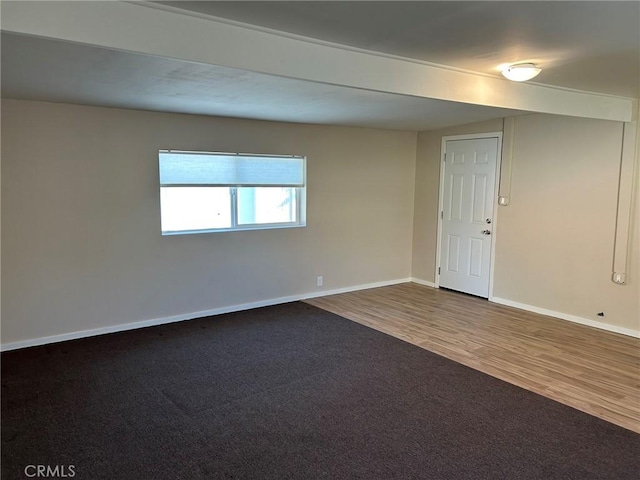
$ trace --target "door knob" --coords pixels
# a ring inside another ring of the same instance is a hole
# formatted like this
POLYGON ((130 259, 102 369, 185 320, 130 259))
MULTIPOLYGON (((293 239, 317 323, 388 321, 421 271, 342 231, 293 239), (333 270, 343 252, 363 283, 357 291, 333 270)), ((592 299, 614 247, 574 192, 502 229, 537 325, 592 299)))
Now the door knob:
POLYGON ((483 230, 481 233, 485 235, 490 235, 491 233, 491 231, 489 230, 483 230))
POLYGON ((489 218, 488 217, 485 221, 486 224, 491 224, 492 222, 493 221, 489 218))

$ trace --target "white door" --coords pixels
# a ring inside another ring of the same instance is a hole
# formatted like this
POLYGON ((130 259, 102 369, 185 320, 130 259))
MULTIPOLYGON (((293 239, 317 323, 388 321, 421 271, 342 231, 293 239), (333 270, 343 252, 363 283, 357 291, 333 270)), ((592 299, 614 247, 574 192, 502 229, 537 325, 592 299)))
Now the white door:
POLYGON ((441 222, 439 286, 487 298, 489 294, 493 218, 496 170, 498 150, 498 137, 458 140, 449 140, 445 142, 444 182, 442 186, 443 196, 441 222))

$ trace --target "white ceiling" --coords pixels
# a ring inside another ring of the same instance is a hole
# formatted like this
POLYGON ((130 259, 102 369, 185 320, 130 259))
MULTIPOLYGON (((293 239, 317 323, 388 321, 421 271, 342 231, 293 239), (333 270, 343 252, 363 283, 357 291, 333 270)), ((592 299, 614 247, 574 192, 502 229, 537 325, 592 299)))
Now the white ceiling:
POLYGON ((534 82, 544 84, 634 98, 640 97, 640 1, 630 1, 299 1, 170 1, 157 3, 322 40, 488 74, 499 75, 499 64, 532 61, 541 66, 544 71, 534 82))
MULTIPOLYGON (((341 44, 473 71, 485 76, 496 76, 498 63, 533 60, 545 68, 537 83, 628 97, 640 97, 640 2, 203 2, 195 2, 163 2, 162 9, 181 15, 215 16, 341 44)), ((424 130, 523 113, 524 109, 516 110, 405 95, 273 75, 217 65, 36 36, 2 32, 2 97, 295 122, 345 125, 410 130, 424 130)), ((278 52, 273 52, 273 59, 277 64, 278 52)))
POLYGON ((33 37, 2 33, 2 97, 91 105, 292 122, 342 125, 404 130, 424 130, 517 114, 519 111, 384 93, 279 77, 230 68, 125 52, 33 37))

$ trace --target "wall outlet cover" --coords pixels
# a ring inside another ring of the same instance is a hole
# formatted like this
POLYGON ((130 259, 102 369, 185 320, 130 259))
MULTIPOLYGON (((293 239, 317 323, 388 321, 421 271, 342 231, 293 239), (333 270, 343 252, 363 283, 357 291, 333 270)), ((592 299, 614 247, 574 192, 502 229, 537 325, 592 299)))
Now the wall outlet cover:
POLYGON ((621 284, 625 284, 626 282, 626 275, 627 274, 614 272, 612 276, 612 280, 614 283, 621 284))

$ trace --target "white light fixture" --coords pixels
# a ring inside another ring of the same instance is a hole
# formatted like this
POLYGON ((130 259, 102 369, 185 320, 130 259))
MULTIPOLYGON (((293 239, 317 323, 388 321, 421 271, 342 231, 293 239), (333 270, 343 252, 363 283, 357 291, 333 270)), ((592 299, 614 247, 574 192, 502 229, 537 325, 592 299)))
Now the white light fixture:
POLYGON ((508 79, 514 81, 520 82, 529 80, 533 78, 538 75, 542 70, 531 63, 523 63, 521 64, 515 64, 508 67, 502 71, 502 75, 508 79))

